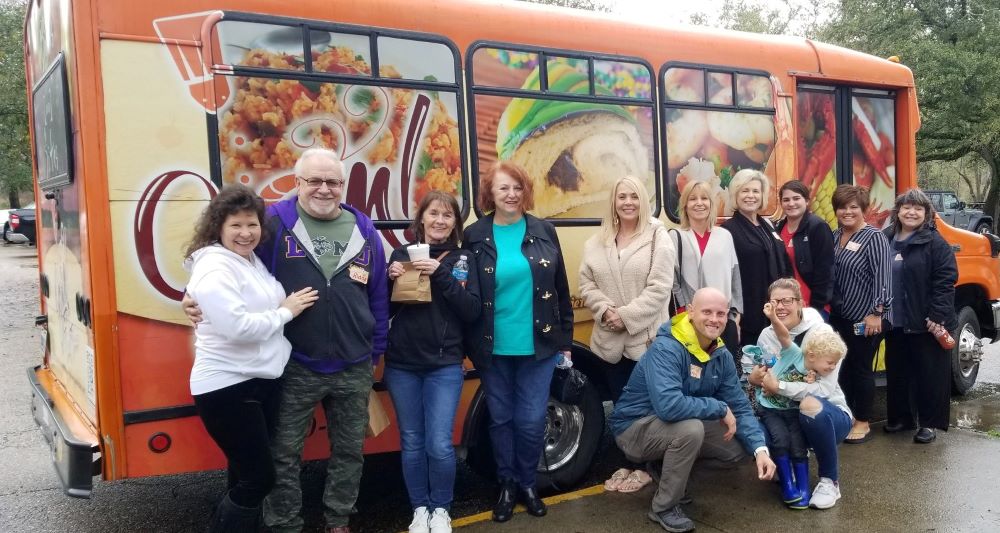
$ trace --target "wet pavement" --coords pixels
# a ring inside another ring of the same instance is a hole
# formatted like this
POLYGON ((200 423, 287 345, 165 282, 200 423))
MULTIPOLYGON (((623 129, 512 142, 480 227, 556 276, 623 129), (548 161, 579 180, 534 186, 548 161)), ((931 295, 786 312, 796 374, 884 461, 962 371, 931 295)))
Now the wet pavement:
MULTIPOLYGON (((780 501, 776 483, 757 481, 755 470, 749 462, 742 468, 730 471, 695 469, 690 488, 694 502, 684 509, 700 532, 756 531, 1000 531, 1000 460, 1000 440, 977 432, 954 428, 946 433, 940 432, 937 441, 929 445, 914 445, 909 434, 885 435, 879 424, 872 427, 878 433, 868 444, 841 446, 841 499, 833 509, 794 511, 786 509, 780 501)), ((611 533, 663 530, 645 517, 655 488, 651 485, 634 494, 604 493, 600 487, 552 498, 548 516, 540 519, 520 512, 508 523, 500 525, 489 522, 488 515, 474 517, 479 520, 461 529, 470 533, 481 531, 512 533, 541 531, 611 533)), ((990 405, 996 409, 1000 399, 993 395, 990 405)), ((816 475, 813 461, 813 484, 816 475)))

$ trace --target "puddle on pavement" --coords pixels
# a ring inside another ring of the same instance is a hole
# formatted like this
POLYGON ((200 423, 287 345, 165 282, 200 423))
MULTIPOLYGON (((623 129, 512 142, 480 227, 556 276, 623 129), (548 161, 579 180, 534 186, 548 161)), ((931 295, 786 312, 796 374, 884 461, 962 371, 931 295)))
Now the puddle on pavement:
POLYGON ((951 405, 952 425, 959 428, 972 430, 985 433, 991 430, 1000 431, 1000 384, 980 383, 966 396, 954 398, 951 405))

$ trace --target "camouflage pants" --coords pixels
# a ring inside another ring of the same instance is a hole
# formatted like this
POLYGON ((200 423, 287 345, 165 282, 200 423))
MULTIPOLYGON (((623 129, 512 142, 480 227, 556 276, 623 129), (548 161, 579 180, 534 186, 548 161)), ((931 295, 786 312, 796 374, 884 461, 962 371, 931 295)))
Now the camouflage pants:
POLYGON ((322 374, 311 371, 295 361, 290 360, 281 379, 282 390, 275 433, 271 446, 276 472, 275 486, 264 503, 265 522, 274 532, 302 530, 300 472, 302 451, 316 404, 322 402, 331 450, 323 499, 326 526, 347 526, 357 498, 363 463, 362 447, 368 422, 368 400, 373 381, 373 370, 370 361, 359 363, 333 374, 322 374))

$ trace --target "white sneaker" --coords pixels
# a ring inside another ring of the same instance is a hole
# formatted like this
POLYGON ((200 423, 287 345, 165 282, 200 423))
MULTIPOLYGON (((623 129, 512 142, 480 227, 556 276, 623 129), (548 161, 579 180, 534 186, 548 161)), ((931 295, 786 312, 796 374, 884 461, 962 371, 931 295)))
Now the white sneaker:
POLYGON ((443 508, 436 508, 430 517, 429 521, 430 533, 452 533, 451 520, 447 510, 443 508))
POLYGON ((408 529, 409 533, 429 533, 429 514, 426 507, 421 506, 414 510, 413 519, 408 529))
POLYGON ((821 477, 812 494, 810 501, 810 506, 819 509, 828 509, 834 506, 841 496, 839 485, 830 479, 825 477, 821 477))

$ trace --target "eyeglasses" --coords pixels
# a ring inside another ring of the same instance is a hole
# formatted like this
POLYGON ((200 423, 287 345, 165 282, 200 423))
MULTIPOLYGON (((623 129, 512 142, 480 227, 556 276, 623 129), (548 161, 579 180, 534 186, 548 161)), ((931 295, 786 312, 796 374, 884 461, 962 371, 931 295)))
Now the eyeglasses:
POLYGON ((299 176, 299 179, 305 183, 309 188, 318 189, 325 185, 331 189, 344 187, 345 181, 341 179, 303 178, 299 176))
POLYGON ((780 299, 771 299, 770 303, 775 306, 779 305, 779 304, 785 307, 789 307, 790 306, 799 300, 799 298, 791 297, 780 299))

